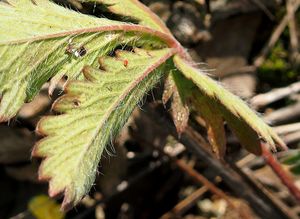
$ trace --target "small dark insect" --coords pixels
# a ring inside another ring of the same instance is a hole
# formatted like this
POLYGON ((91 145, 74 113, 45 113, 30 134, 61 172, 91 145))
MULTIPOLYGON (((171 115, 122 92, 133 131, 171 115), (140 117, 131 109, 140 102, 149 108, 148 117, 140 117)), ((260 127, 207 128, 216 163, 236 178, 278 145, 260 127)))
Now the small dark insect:
POLYGON ((127 67, 128 65, 128 60, 126 58, 123 62, 124 67, 127 67))
POLYGON ((74 47, 74 44, 73 44, 71 39, 70 39, 68 44, 67 47, 66 52, 70 54, 72 54, 77 58, 81 57, 85 55, 86 55, 87 51, 84 46, 80 46, 79 48, 74 47))

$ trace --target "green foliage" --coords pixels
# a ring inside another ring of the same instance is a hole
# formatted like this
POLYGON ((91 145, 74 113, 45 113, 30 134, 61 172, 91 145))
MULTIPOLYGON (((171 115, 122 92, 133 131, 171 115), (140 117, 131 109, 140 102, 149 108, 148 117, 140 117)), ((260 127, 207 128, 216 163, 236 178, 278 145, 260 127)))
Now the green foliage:
POLYGON ((300 152, 299 150, 295 150, 288 153, 283 159, 282 157, 282 162, 287 165, 289 166, 290 171, 296 175, 300 175, 300 152))
POLYGON ((290 64, 288 51, 285 48, 282 42, 283 41, 279 41, 272 50, 268 58, 258 70, 258 76, 260 79, 260 81, 269 83, 277 87, 285 86, 289 84, 298 80, 299 75, 297 67, 290 64))
POLYGON ((166 49, 154 51, 146 51, 138 49, 134 52, 119 51, 116 58, 108 57, 101 58, 101 68, 106 70, 95 69, 91 67, 85 67, 84 71, 85 81, 71 81, 66 88, 66 94, 57 100, 52 108, 63 115, 44 117, 39 123, 37 129, 40 133, 47 136, 36 145, 33 152, 34 156, 48 157, 43 161, 40 173, 40 178, 51 178, 49 192, 52 197, 60 192, 65 191, 65 199, 63 205, 65 207, 75 204, 88 192, 93 183, 99 161, 104 148, 124 124, 134 108, 148 90, 154 86, 162 76, 162 69, 152 72, 152 65, 158 67, 161 63, 162 56, 164 61, 172 55, 170 49, 166 49), (129 63, 124 67, 124 60, 129 63))
POLYGON ((229 125, 235 132, 247 149, 253 153, 260 154, 259 137, 268 142, 269 146, 275 150, 275 145, 276 143, 284 147, 284 144, 274 131, 257 116, 242 100, 223 88, 205 74, 201 73, 195 68, 189 65, 176 55, 174 59, 175 64, 185 77, 190 80, 198 87, 199 91, 198 97, 202 97, 198 101, 204 98, 205 102, 209 102, 212 104, 212 108, 216 108, 229 125))
POLYGON ((40 89, 43 84, 50 78, 54 76, 52 86, 53 88, 63 75, 67 75, 71 79, 77 79, 80 75, 81 70, 85 65, 96 66, 98 62, 98 57, 104 55, 113 50, 116 46, 121 44, 128 45, 134 44, 135 46, 144 45, 151 42, 151 46, 163 47, 163 43, 158 40, 150 40, 154 37, 134 34, 130 32, 126 33, 120 31, 101 31, 113 27, 117 30, 125 23, 110 20, 103 18, 96 18, 78 13, 64 8, 45 0, 41 0, 35 1, 37 5, 27 0, 11 0, 8 5, 4 3, 0 4, 0 15, 1 19, 0 26, 0 56, 1 62, 0 73, 0 93, 2 97, 0 108, 0 121, 6 120, 16 115, 17 112, 24 102, 31 101, 40 89), (87 51, 86 55, 79 56, 80 50, 87 51), (20 28, 11 29, 13 26, 19 26, 20 28))
POLYGON ((136 0, 82 0, 82 2, 92 2, 105 5, 110 12, 123 16, 129 16, 138 21, 138 25, 129 23, 110 20, 105 18, 97 18, 72 11, 45 0, 9 0, 8 3, 0 3, 0 97, 0 121, 6 121, 16 115, 23 103, 32 100, 46 81, 51 80, 50 94, 59 80, 66 74, 69 81, 64 89, 66 93, 55 102, 53 108, 59 115, 45 117, 38 123, 37 131, 45 136, 34 148, 33 155, 45 158, 42 163, 39 174, 40 178, 50 180, 49 193, 53 196, 64 191, 63 208, 73 207, 88 192, 95 178, 98 163, 105 147, 119 131, 126 121, 133 109, 147 92, 162 78, 167 76, 168 80, 163 99, 164 104, 171 98, 172 116, 179 134, 183 132, 188 122, 190 108, 200 113, 206 122, 209 140, 218 157, 223 157, 226 144, 223 124, 225 120, 246 148, 256 154, 260 154, 260 139, 264 140, 270 148, 275 150, 275 145, 286 147, 276 134, 242 101, 193 66, 188 55, 157 16, 136 0), (126 46, 134 49, 131 51, 115 50, 126 46))

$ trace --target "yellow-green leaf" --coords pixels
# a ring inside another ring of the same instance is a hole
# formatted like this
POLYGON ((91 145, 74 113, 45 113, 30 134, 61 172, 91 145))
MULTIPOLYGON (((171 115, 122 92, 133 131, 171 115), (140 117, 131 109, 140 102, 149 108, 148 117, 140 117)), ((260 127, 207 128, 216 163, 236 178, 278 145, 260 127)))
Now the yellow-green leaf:
POLYGON ((51 82, 57 82, 63 75, 67 75, 71 79, 77 79, 80 75, 83 66, 88 65, 98 67, 98 57, 106 54, 114 49, 117 45, 136 45, 134 46, 148 45, 152 48, 159 48, 164 47, 164 43, 157 37, 152 36, 148 34, 134 32, 135 28, 139 30, 142 28, 134 25, 102 18, 98 18, 78 13, 62 7, 46 0, 10 0, 7 2, 0 2, 0 58, 1 62, 0 69, 0 121, 5 121, 16 115, 16 114, 24 102, 31 101, 40 89, 42 85, 54 76, 51 82))
POLYGON ((116 53, 118 57, 101 57, 101 68, 106 70, 101 70, 88 67, 84 68, 85 81, 73 81, 68 84, 66 88, 66 94, 56 101, 53 108, 62 115, 44 117, 39 123, 37 129, 40 133, 47 136, 38 143, 32 152, 36 156, 46 157, 40 168, 39 176, 43 179, 50 179, 49 194, 53 196, 64 191, 65 196, 63 204, 63 209, 78 203, 81 199, 89 190, 95 178, 97 167, 102 153, 105 147, 124 124, 134 108, 148 90, 152 88, 160 79, 163 73, 161 69, 153 71, 173 55, 173 49, 166 49, 154 51, 147 51, 136 48, 135 52, 120 51, 116 53))
POLYGON ((260 146, 256 143, 263 139, 272 150, 276 150, 276 144, 282 148, 286 148, 285 144, 271 128, 253 111, 239 98, 228 91, 216 82, 202 72, 201 72, 186 61, 185 61, 180 57, 176 55, 174 58, 174 62, 176 66, 186 78, 192 81, 197 86, 199 90, 207 99, 207 101, 211 101, 215 107, 219 110, 223 117, 234 130, 240 140, 248 150, 256 154, 260 154, 260 146))

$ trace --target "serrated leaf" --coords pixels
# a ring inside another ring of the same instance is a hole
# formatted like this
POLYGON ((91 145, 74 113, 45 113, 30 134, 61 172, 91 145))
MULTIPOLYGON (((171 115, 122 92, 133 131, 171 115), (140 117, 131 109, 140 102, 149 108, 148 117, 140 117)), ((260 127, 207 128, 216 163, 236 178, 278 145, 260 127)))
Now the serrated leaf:
POLYGON ((215 102, 215 105, 222 114, 222 115, 229 125, 235 132, 244 146, 250 151, 256 154, 260 154, 261 150, 257 143, 261 140, 263 140, 270 146, 272 150, 276 150, 276 144, 282 148, 286 148, 284 143, 273 130, 246 105, 242 100, 225 89, 203 73, 189 64, 180 57, 176 55, 174 58, 174 62, 176 66, 186 78, 190 80, 198 87, 200 92, 207 98, 207 101, 215 102))
POLYGON ((177 132, 179 134, 179 138, 180 136, 185 130, 188 124, 189 117, 190 113, 189 108, 185 102, 182 99, 179 92, 176 90, 173 95, 172 99, 171 108, 171 112, 172 116, 177 132))
POLYGON ((177 88, 173 79, 172 73, 169 73, 166 79, 165 80, 164 84, 164 88, 162 96, 162 102, 165 106, 167 103, 171 98, 173 94, 177 88))
POLYGON ((184 100, 184 99, 177 89, 177 87, 174 81, 174 75, 175 71, 173 69, 168 75, 168 76, 165 81, 164 89, 162 99, 164 106, 170 98, 171 100, 171 112, 172 118, 178 134, 180 138, 181 135, 185 130, 188 124, 189 117, 190 113, 188 105, 184 100))
MULTIPOLYGON (((45 158, 40 169, 40 178, 50 180, 49 194, 53 196, 61 192, 65 193, 63 209, 79 202, 82 196, 88 192, 94 180, 98 163, 105 146, 119 130, 126 121, 130 113, 143 96, 163 76, 162 64, 177 52, 180 56, 175 57, 174 62, 180 71, 192 85, 194 90, 191 94, 192 102, 205 106, 199 109, 207 123, 210 140, 220 155, 223 153, 223 135, 222 116, 237 133, 237 135, 250 151, 259 154, 257 144, 261 136, 273 149, 276 143, 284 147, 283 143, 273 131, 261 120, 238 98, 231 94, 205 75, 201 74, 181 57, 189 59, 183 47, 177 42, 164 25, 151 11, 136 0, 80 0, 84 2, 96 2, 106 5, 111 12, 139 20, 138 25, 85 15, 66 9, 46 0, 10 0, 6 3, 0 2, 0 98, 0 121, 7 120, 15 115, 23 103, 32 99, 46 81, 52 78, 51 89, 63 75, 67 75, 71 81, 66 88, 66 94, 55 102, 53 109, 62 115, 44 117, 36 128, 40 133, 47 136, 34 147, 33 154, 45 158), (108 53, 113 51, 119 45, 128 45, 141 48, 132 52, 120 51, 116 53, 116 57, 107 57, 108 53), (212 117, 215 112, 216 118, 212 117)), ((179 88, 182 82, 178 82, 171 93, 173 97, 172 109, 174 119, 186 109, 185 90, 179 88)), ((187 124, 188 112, 175 123, 180 133, 187 124)))
POLYGON ((79 202, 82 197, 88 192, 95 178, 98 163, 105 147, 126 121, 131 112, 147 91, 155 85, 162 78, 163 71, 153 71, 168 59, 175 52, 171 49, 166 49, 154 51, 146 51, 136 48, 135 53, 124 51, 117 52, 117 57, 101 57, 102 70, 98 70, 91 67, 87 67, 83 70, 87 81, 76 81, 70 82, 66 88, 66 94, 56 101, 54 105, 54 110, 64 114, 63 115, 44 117, 39 123, 37 129, 39 132, 47 136, 36 145, 33 152, 34 156, 39 156, 46 157, 41 166, 39 174, 41 178, 50 179, 49 194, 53 196, 64 191, 65 196, 63 204, 64 209, 79 202))
POLYGON ((178 71, 173 71, 173 77, 177 86, 178 92, 184 101, 184 102, 188 102, 190 106, 193 105, 196 112, 199 113, 204 120, 206 124, 208 139, 212 147, 213 152, 215 153, 218 158, 223 158, 225 154, 226 148, 226 139, 224 127, 224 121, 222 115, 218 109, 218 107, 214 101, 210 101, 207 97, 200 92, 193 82, 187 79, 178 71))
MULTIPOLYGON (((108 53, 114 48, 119 45, 148 45, 152 48, 161 48, 166 45, 157 37, 142 32, 138 34, 134 32, 135 26, 121 22, 109 20, 104 18, 97 18, 75 12, 57 5, 46 0, 10 0, 8 3, 0 2, 0 58, 1 62, 0 71, 0 121, 5 121, 16 115, 23 103, 32 100, 45 82, 55 75, 53 81, 57 82, 63 75, 67 75, 71 79, 77 79, 84 65, 89 65, 97 67, 98 63, 97 58, 108 53)), ((143 29, 138 26, 138 30, 143 29)), ((147 31, 152 32, 148 28, 147 31)))
POLYGON ((215 102, 210 101, 205 95, 203 95, 199 92, 195 92, 194 99, 195 97, 194 105, 205 121, 207 130, 208 138, 209 141, 212 147, 213 152, 215 153, 217 157, 221 159, 224 157, 226 150, 226 137, 224 127, 224 120, 221 113, 219 112, 218 107, 215 103, 215 102))

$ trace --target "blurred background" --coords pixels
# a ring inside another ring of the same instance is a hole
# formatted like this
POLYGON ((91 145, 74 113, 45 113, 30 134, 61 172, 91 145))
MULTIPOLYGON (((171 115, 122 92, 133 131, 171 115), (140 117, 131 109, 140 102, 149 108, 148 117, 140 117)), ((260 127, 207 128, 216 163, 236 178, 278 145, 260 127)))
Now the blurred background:
MULTIPOLYGON (((42 115, 49 114, 52 102, 63 93, 58 86, 52 99, 47 96, 47 83, 40 94, 30 103, 24 105, 16 119, 7 124, 0 124, 0 218, 28 218, 47 219, 66 218, 79 219, 92 218, 101 219, 108 218, 129 219, 176 218, 193 219, 216 218, 270 218, 275 219, 300 217, 300 206, 262 158, 248 153, 240 147, 239 143, 233 134, 227 129, 227 148, 225 161, 220 161, 212 155, 207 139, 204 120, 198 115, 192 114, 188 129, 179 140, 167 109, 161 104, 162 84, 147 96, 144 106, 137 108, 120 134, 104 155, 99 166, 99 174, 91 191, 78 206, 66 213, 59 212, 61 198, 51 199, 47 196, 47 183, 38 182, 37 176, 40 160, 30 157, 31 148, 39 137, 34 132, 36 124, 42 115)), ((143 2, 164 21, 176 37, 188 50, 199 67, 247 102, 262 115, 267 122, 274 126, 276 131, 293 150, 275 154, 286 170, 290 172, 299 187, 300 161, 299 143, 300 139, 300 71, 299 39, 300 35, 300 0, 144 0, 143 2)), ((114 18, 103 7, 80 3, 75 0, 60 0, 56 2, 74 10, 100 17, 114 18)))

